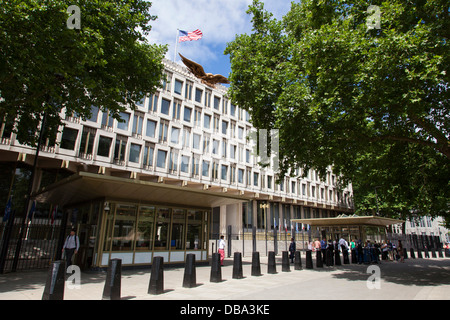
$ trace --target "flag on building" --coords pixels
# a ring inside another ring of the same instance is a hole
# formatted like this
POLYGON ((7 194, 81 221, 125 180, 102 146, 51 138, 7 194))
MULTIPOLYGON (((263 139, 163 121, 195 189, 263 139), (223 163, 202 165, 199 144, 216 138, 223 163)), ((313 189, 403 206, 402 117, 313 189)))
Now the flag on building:
POLYGON ((203 34, 202 33, 198 28, 197 30, 190 32, 179 30, 179 42, 191 41, 195 40, 194 41, 201 39, 203 34))
POLYGON ((10 197, 5 208, 5 210, 3 218, 3 222, 5 222, 9 219, 12 209, 12 198, 10 195, 10 197))

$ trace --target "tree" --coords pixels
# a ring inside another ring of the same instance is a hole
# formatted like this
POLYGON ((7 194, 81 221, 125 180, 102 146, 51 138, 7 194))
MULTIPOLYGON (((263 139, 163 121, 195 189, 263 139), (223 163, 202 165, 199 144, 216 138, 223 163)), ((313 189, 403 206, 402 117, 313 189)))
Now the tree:
POLYGON ((247 13, 252 14, 253 29, 251 34, 238 35, 226 48, 225 53, 230 55, 231 69, 229 93, 232 101, 250 112, 254 125, 259 128, 278 128, 280 133, 280 161, 281 175, 287 174, 292 167, 315 168, 324 176, 329 165, 340 175, 342 184, 353 181, 355 198, 364 206, 356 208, 361 212, 367 209, 367 203, 373 203, 374 187, 384 182, 384 190, 391 198, 381 206, 390 208, 386 214, 404 216, 420 210, 420 214, 448 214, 449 193, 448 170, 450 160, 449 127, 449 69, 450 62, 449 37, 450 23, 448 2, 444 0, 428 1, 372 1, 354 0, 351 5, 344 1, 330 1, 307 0, 292 4, 291 9, 281 20, 274 19, 261 2, 254 0, 247 13), (423 205, 419 190, 427 180, 428 202, 435 196, 440 197, 438 208, 423 205), (370 23, 371 18, 378 18, 377 13, 369 10, 369 5, 378 5, 380 28, 370 23), (414 179, 405 181, 400 173, 405 169, 414 179), (370 185, 362 180, 369 171, 371 175, 370 185), (404 159, 414 159, 410 166, 405 166, 404 159), (426 166, 417 159, 425 159, 426 166))
POLYGON ((150 22, 157 18, 149 13, 151 3, 143 0, 121 0, 113 1, 85 0, 72 1, 11 0, 0 2, 0 119, 7 122, 18 121, 14 128, 20 143, 35 145, 38 137, 36 130, 46 112, 46 137, 54 136, 61 122, 60 113, 64 107, 66 114, 76 114, 83 118, 90 117, 92 105, 108 111, 118 120, 120 112, 128 106, 132 108, 147 94, 153 93, 160 84, 163 68, 162 61, 167 46, 150 45, 145 37, 151 30, 150 22), (76 5, 80 10, 78 18, 75 11, 67 10, 72 5, 76 5), (79 18, 80 28, 73 28, 73 20, 79 18))

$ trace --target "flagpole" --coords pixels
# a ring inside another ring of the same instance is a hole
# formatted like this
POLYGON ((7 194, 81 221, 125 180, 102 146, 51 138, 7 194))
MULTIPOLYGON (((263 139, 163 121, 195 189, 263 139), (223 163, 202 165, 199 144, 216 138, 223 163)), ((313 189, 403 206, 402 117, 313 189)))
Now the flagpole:
POLYGON ((179 29, 177 28, 176 44, 175 46, 174 59, 173 61, 176 62, 176 58, 178 49, 178 45, 179 33, 179 29))

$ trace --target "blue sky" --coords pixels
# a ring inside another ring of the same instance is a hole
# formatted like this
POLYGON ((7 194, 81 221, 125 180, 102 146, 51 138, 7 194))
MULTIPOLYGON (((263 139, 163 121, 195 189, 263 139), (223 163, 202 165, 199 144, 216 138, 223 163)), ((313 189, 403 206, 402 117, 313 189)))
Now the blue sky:
MULTIPOLYGON (((253 0, 197 0, 193 1, 179 0, 152 0, 151 14, 159 17, 152 24, 152 30, 149 35, 149 43, 168 44, 169 48, 166 58, 173 61, 177 34, 177 28, 185 31, 202 30, 203 38, 197 41, 179 43, 178 52, 190 59, 202 64, 206 72, 228 76, 231 71, 229 57, 223 54, 227 44, 235 39, 235 35, 244 33, 251 34, 251 17, 245 13, 253 0)), ((289 11, 291 0, 265 0, 264 3, 265 9, 273 13, 276 18, 280 18, 289 11)), ((182 63, 178 57, 177 62, 182 63)))

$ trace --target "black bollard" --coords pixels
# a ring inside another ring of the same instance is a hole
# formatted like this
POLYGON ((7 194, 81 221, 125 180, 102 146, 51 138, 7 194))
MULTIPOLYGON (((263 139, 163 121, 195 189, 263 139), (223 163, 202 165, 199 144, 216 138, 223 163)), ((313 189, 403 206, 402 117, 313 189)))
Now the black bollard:
POLYGON ((323 264, 322 253, 320 250, 317 250, 316 253, 316 267, 319 268, 323 268, 323 264))
POLYGON ((64 300, 65 274, 65 263, 63 260, 53 261, 47 274, 47 278, 42 298, 42 300, 64 300))
POLYGON ((153 258, 153 259, 151 271, 151 275, 148 290, 148 294, 152 294, 155 295, 164 293, 164 258, 160 256, 157 256, 153 258))
POLYGON ((210 277, 210 282, 221 282, 222 280, 221 265, 220 258, 220 254, 218 253, 213 253, 212 258, 212 263, 210 277))
POLYGON ((294 269, 297 270, 302 270, 302 266, 301 255, 300 251, 295 251, 294 256, 295 257, 294 264, 294 269))
POLYGON ((412 259, 415 259, 415 254, 413 248, 410 248, 410 255, 412 259))
POLYGON ((420 248, 418 248, 417 251, 418 258, 422 259, 423 258, 422 255, 420 248))
POLYGON ((262 274, 261 275, 260 259, 259 252, 253 252, 252 255, 252 260, 251 275, 254 276, 261 276, 262 274))
POLYGON ((196 271, 195 254, 187 254, 186 257, 185 268, 183 282, 183 287, 190 288, 192 288, 196 286, 196 271))
POLYGON ((407 250, 406 248, 403 248, 403 253, 404 259, 408 259, 407 250))
POLYGON ((306 253, 306 269, 313 269, 312 255, 312 251, 311 250, 307 250, 306 253))
POLYGON ((424 249, 424 254, 425 258, 429 258, 429 253, 427 248, 424 249))
POLYGON ((438 249, 438 254, 439 258, 443 258, 443 256, 444 258, 443 253, 441 249, 438 249))
POLYGON ((121 300, 121 267, 122 259, 111 259, 108 264, 107 274, 102 297, 103 300, 121 300))
POLYGON ((282 251, 282 272, 288 272, 292 271, 290 269, 289 256, 289 252, 287 251, 282 251))
POLYGON ((243 276, 242 257, 242 254, 239 252, 235 252, 234 254, 233 269, 233 273, 232 278, 235 279, 241 279, 245 278, 243 276))
POLYGON ((268 254, 268 274, 275 274, 277 273, 276 268, 276 263, 275 252, 273 251, 269 251, 268 254))

